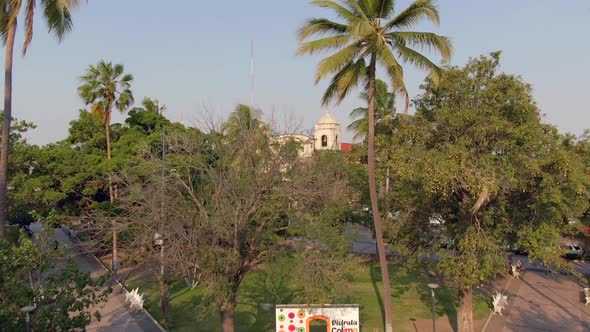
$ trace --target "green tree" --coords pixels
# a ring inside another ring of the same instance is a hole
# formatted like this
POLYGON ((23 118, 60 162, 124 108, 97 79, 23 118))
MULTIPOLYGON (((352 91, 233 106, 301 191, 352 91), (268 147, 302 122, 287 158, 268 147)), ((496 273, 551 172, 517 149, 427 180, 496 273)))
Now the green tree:
POLYGON ((9 195, 11 206, 24 206, 31 210, 35 210, 46 216, 51 210, 59 215, 60 222, 66 222, 69 217, 79 216, 82 210, 90 208, 94 202, 108 201, 108 184, 106 179, 109 169, 104 157, 105 141, 105 136, 102 131, 103 125, 101 119, 82 109, 79 114, 79 118, 70 122, 69 135, 65 140, 39 147, 22 142, 15 146, 14 152, 11 156, 11 166, 15 173, 11 175, 10 184, 12 189, 9 195))
POLYGON ((529 259, 540 259, 550 266, 560 266, 559 235, 571 217, 578 217, 588 208, 590 181, 587 169, 577 155, 563 148, 561 138, 553 127, 542 124, 539 111, 531 95, 531 86, 516 76, 499 72, 499 51, 490 57, 472 58, 464 68, 451 67, 444 69, 439 86, 428 80, 422 87, 424 93, 414 100, 417 110, 416 116, 396 118, 388 141, 383 140, 380 150, 392 154, 389 164, 393 171, 394 185, 391 206, 401 214, 398 220, 388 222, 387 232, 392 242, 407 246, 399 252, 413 253, 432 252, 449 239, 453 240, 455 249, 438 251, 439 269, 459 290, 459 301, 457 315, 458 331, 473 332, 472 305, 472 288, 494 278, 499 271, 506 269, 507 249, 516 243, 530 253, 529 259), (429 222, 429 218, 436 215, 446 222, 436 229, 429 222))
POLYGON ((128 116, 124 122, 131 128, 138 128, 148 135, 152 133, 163 126, 169 125, 170 121, 161 114, 166 110, 166 105, 159 106, 158 101, 150 98, 144 98, 142 101, 142 107, 135 107, 128 112, 128 116))
POLYGON ((81 273, 74 263, 65 259, 65 246, 55 246, 51 234, 54 230, 52 223, 42 219, 43 224, 43 233, 36 235, 34 240, 29 238, 22 231, 16 244, 10 244, 6 241, 0 239, 0 331, 20 331, 25 329, 25 318, 21 307, 35 305, 36 309, 31 318, 32 329, 40 331, 71 331, 82 330, 91 322, 92 318, 101 319, 96 306, 105 301, 111 291, 109 287, 105 287, 106 278, 91 279, 89 273, 81 273))
MULTIPOLYGON (((381 80, 376 80, 375 87, 375 123, 377 123, 381 120, 390 119, 395 115, 395 94, 389 91, 386 83, 381 80)), ((368 107, 359 107, 350 112, 350 118, 355 119, 347 128, 355 133, 353 139, 357 140, 366 138, 368 131, 368 107)), ((368 104, 368 94, 365 92, 360 93, 360 98, 368 104)))
MULTIPOLYGON (((0 36, 5 47, 4 110, 5 115, 3 119, 0 149, 0 239, 4 237, 7 208, 7 197, 8 173, 9 141, 12 117, 12 91, 13 57, 15 37, 17 28, 17 19, 19 15, 25 15, 25 38, 23 46, 23 55, 25 55, 33 36, 34 14, 37 2, 33 0, 0 0, 0 36)), ((60 42, 67 32, 71 31, 72 25, 70 10, 79 2, 75 0, 39 0, 43 10, 43 15, 47 23, 49 31, 54 33, 60 42)))
POLYGON ((253 109, 247 105, 239 104, 231 114, 228 120, 222 126, 221 130, 226 136, 231 137, 239 136, 237 134, 244 130, 255 132, 259 132, 264 134, 267 128, 266 124, 261 121, 261 111, 253 109))
POLYGON ((389 280, 376 188, 375 171, 375 86, 377 63, 383 67, 395 93, 405 98, 407 112, 409 99, 403 76, 403 69, 399 61, 430 71, 431 78, 437 80, 441 70, 426 57, 414 49, 414 47, 437 50, 444 60, 449 60, 451 53, 451 44, 448 38, 431 33, 407 31, 424 18, 438 25, 439 19, 438 11, 433 0, 416 0, 409 7, 394 15, 394 0, 314 0, 312 4, 332 10, 337 17, 343 19, 345 23, 340 23, 324 18, 313 18, 308 20, 299 31, 300 46, 297 54, 313 54, 318 52, 336 50, 336 52, 320 61, 316 73, 316 83, 329 75, 334 75, 322 99, 324 106, 332 101, 341 102, 354 87, 365 82, 368 96, 368 148, 367 155, 370 197, 374 219, 375 235, 378 248, 384 288, 385 332, 392 332, 391 302, 389 280), (316 35, 319 39, 306 41, 316 35))

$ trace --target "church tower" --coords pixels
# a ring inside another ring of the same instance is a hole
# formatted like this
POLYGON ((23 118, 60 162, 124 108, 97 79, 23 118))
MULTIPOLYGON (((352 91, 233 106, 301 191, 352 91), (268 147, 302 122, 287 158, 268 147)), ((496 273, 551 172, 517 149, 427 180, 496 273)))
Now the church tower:
POLYGON ((326 112, 315 126, 315 150, 340 150, 340 126, 332 115, 328 112, 326 112))

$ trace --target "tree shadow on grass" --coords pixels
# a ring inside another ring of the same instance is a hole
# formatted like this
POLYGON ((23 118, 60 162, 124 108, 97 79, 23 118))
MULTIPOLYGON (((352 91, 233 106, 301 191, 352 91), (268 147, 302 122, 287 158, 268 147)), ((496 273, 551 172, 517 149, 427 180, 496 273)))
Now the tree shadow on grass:
POLYGON ((275 304, 285 304, 290 303, 294 300, 295 294, 293 290, 289 287, 289 281, 288 274, 284 273, 273 273, 273 271, 252 271, 242 284, 238 296, 238 310, 235 316, 236 327, 240 330, 257 331, 272 331, 275 325, 275 313, 274 308, 275 304))
MULTIPOLYGON (((392 303, 394 298, 399 298, 410 289, 410 284, 415 281, 416 277, 413 272, 407 273, 403 273, 394 265, 388 264, 389 275, 391 291, 392 303), (393 279, 395 282, 391 283, 393 279)), ((382 294, 379 285, 382 281, 382 275, 379 263, 369 263, 369 269, 371 281, 379 306, 382 319, 382 325, 384 331, 385 329, 385 312, 382 294)))
POLYGON ((170 287, 168 291, 169 293, 169 300, 170 302, 179 297, 185 294, 190 291, 192 290, 183 283, 179 282, 174 282, 170 287))
POLYGON ((378 284, 382 280, 382 276, 380 266, 372 263, 369 267, 372 284, 379 306, 382 319, 382 327, 385 331, 385 320, 384 305, 383 300, 378 284))
MULTIPOLYGON (((457 319, 457 309, 455 303, 457 303, 458 292, 454 289, 448 287, 444 285, 440 285, 442 286, 435 290, 435 312, 437 317, 441 317, 446 315, 453 330, 456 331, 458 330, 457 319)), ((419 289, 421 300, 426 303, 430 304, 432 300, 431 292, 429 288, 423 289, 419 289)))

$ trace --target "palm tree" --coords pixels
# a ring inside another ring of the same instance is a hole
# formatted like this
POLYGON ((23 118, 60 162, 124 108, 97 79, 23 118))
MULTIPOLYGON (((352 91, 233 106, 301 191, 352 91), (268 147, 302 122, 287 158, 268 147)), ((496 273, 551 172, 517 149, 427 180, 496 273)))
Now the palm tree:
POLYGON ((4 98, 4 115, 2 123, 2 128, 0 150, 0 238, 5 238, 5 233, 7 197, 9 140, 12 116, 12 81, 14 44, 17 27, 17 19, 23 8, 25 19, 25 38, 22 51, 24 56, 32 40, 33 32, 34 14, 37 2, 43 7, 43 15, 46 20, 49 31, 54 33, 59 41, 63 40, 65 34, 71 30, 72 22, 70 10, 79 3, 75 0, 42 0, 38 1, 32 0, 0 0, 0 36, 5 47, 5 75, 4 98))
MULTIPOLYGON (((110 122, 112 114, 112 108, 116 107, 120 112, 124 112, 133 104, 134 100, 130 87, 133 77, 131 74, 124 74, 124 66, 120 64, 114 64, 101 60, 96 66, 90 65, 85 75, 81 76, 82 85, 78 89, 79 95, 86 105, 91 105, 92 111, 96 115, 100 116, 103 121, 105 128, 107 151, 107 160, 111 160, 110 122)), ((114 202, 112 183, 111 177, 109 175, 109 193, 110 203, 114 202)))
MULTIPOLYGON (((392 118, 395 113, 395 94, 389 91, 386 83, 381 80, 376 80, 375 85, 375 122, 380 122, 378 121, 392 118)), ((366 138, 368 130, 368 107, 357 107, 348 115, 353 119, 355 119, 347 128, 355 133, 352 139, 357 140, 366 138)), ((368 103, 368 92, 360 92, 360 98, 368 103)))
POLYGON ((229 136, 235 136, 236 133, 244 130, 248 131, 252 130, 256 130, 262 127, 265 124, 260 120, 261 114, 261 110, 256 110, 249 106, 242 104, 238 104, 228 119, 223 125, 221 129, 223 133, 229 136))
POLYGON ((440 22, 437 8, 432 0, 416 0, 409 7, 394 15, 394 0, 313 0, 312 4, 332 10, 342 23, 323 18, 310 18, 299 31, 300 46, 297 52, 300 55, 328 51, 336 51, 319 62, 316 73, 316 83, 329 75, 333 75, 330 83, 322 98, 322 103, 326 105, 333 101, 339 104, 358 83, 366 83, 368 102, 368 167, 369 187, 375 232, 383 281, 383 293, 385 317, 385 332, 392 332, 392 322, 390 284, 378 206, 375 178, 375 87, 377 63, 384 69, 395 93, 405 98, 405 112, 409 106, 409 96, 404 82, 403 69, 400 62, 407 63, 429 71, 432 79, 436 82, 440 76, 440 68, 414 48, 423 48, 437 50, 445 61, 449 60, 452 53, 450 39, 428 32, 407 31, 424 18, 436 24, 440 22), (307 40, 311 37, 318 37, 314 40, 307 40))
MULTIPOLYGON (((81 76, 82 85, 78 89, 79 95, 86 105, 91 105, 93 112, 102 118, 104 125, 106 137, 107 160, 111 161, 111 143, 110 138, 111 128, 110 124, 112 108, 116 107, 120 112, 124 112, 133 104, 134 100, 130 87, 133 77, 131 74, 124 74, 124 66, 120 64, 114 64, 101 60, 96 66, 90 65, 85 75, 81 76)), ((113 230, 113 238, 112 269, 114 278, 116 278, 117 270, 117 235, 115 230, 113 230)), ((112 177, 109 173, 109 196, 111 205, 114 201, 112 177)))
POLYGON ((252 161, 255 155, 245 153, 249 150, 243 147, 253 145, 260 147, 267 146, 269 127, 265 122, 261 120, 262 112, 249 106, 240 103, 231 114, 226 122, 221 126, 221 131, 227 138, 227 142, 236 148, 233 166, 238 166, 246 160, 252 161))
POLYGON ((131 127, 139 127, 148 135, 153 133, 157 129, 169 124, 170 122, 163 114, 166 109, 166 105, 161 105, 160 107, 158 100, 146 97, 141 101, 141 107, 134 107, 128 112, 128 116, 124 121, 131 127))

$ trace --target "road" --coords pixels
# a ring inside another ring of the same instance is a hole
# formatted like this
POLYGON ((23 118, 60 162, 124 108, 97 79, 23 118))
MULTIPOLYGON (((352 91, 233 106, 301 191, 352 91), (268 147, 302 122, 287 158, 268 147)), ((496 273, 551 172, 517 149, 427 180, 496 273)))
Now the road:
MULTIPOLYGON (((557 273, 547 272, 540 264, 530 264, 525 256, 518 256, 514 259, 520 259, 525 266, 526 271, 520 280, 516 279, 511 279, 505 293, 508 297, 508 305, 502 316, 493 315, 485 331, 496 332, 523 331, 521 332, 544 331, 558 332, 563 331, 590 331, 590 306, 584 306, 583 287, 568 276, 557 273)), ((573 262, 579 272, 590 271, 590 264, 582 262, 573 262)))

